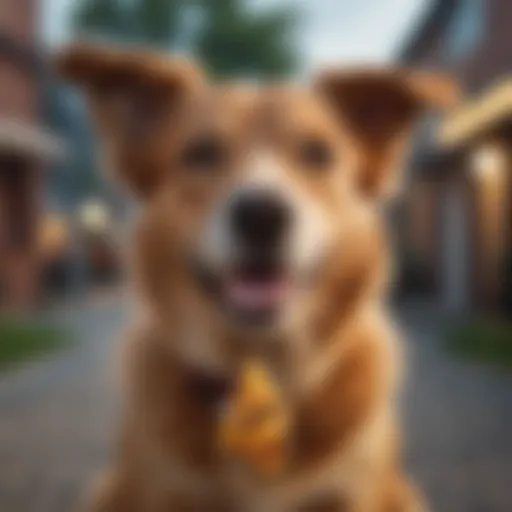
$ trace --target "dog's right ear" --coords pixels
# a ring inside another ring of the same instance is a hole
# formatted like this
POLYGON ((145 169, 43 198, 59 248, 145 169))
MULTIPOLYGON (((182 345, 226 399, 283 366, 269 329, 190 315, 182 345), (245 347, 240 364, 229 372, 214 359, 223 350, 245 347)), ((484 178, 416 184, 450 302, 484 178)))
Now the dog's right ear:
POLYGON ((337 118, 353 135, 359 148, 360 158, 358 173, 359 188, 366 197, 380 200, 392 197, 400 186, 399 170, 402 166, 413 132, 414 123, 428 110, 447 110, 456 106, 461 96, 461 91, 455 82, 449 77, 443 74, 416 71, 408 69, 366 69, 334 70, 323 73, 316 82, 317 91, 327 100, 337 118))
POLYGON ((163 171, 162 165, 158 165, 159 141, 171 133, 173 120, 187 96, 204 85, 203 77, 196 68, 186 61, 171 60, 165 56, 146 51, 124 50, 86 44, 75 44, 64 49, 56 57, 57 72, 65 79, 84 89, 92 112, 92 118, 99 131, 109 163, 122 180, 139 195, 146 196, 155 188, 163 171))

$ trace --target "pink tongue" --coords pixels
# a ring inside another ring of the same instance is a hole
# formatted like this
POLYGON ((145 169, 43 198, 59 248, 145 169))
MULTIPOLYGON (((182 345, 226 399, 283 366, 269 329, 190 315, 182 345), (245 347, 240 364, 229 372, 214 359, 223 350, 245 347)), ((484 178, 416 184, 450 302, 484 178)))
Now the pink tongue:
POLYGON ((227 292, 231 301, 244 308, 257 309, 270 307, 274 306, 283 299, 286 291, 286 287, 284 281, 280 280, 270 280, 266 282, 257 282, 245 281, 240 279, 236 279, 228 283, 227 292))

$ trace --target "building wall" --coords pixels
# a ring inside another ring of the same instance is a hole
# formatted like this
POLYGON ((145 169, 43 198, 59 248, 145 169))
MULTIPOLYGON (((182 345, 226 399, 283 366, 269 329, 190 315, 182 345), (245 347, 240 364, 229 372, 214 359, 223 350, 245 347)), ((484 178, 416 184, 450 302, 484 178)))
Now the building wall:
POLYGON ((3 59, 0 55, 0 117, 13 118, 20 118, 24 120, 34 120, 38 118, 39 114, 39 94, 37 81, 34 78, 33 73, 21 66, 17 65, 9 60, 3 59))
POLYGON ((479 288, 478 293, 482 303, 490 305, 498 305, 501 299, 503 275, 510 234, 510 195, 508 169, 512 160, 509 153, 501 165, 490 168, 485 172, 476 173, 474 178, 475 186, 475 201, 477 225, 478 244, 476 248, 476 253, 478 260, 478 281, 479 288))
POLYGON ((0 32, 9 36, 24 44, 33 45, 37 31, 37 12, 39 0, 2 0, 0 3, 0 32))
MULTIPOLYGON (((458 258, 464 258, 464 265, 469 268, 467 289, 473 305, 493 308, 498 302, 505 250, 503 242, 505 234, 510 232, 507 222, 507 211, 510 193, 505 185, 496 179, 483 181, 477 178, 472 171, 470 154, 461 154, 454 167, 426 170, 427 177, 434 170, 437 175, 435 194, 432 193, 432 184, 413 168, 411 176, 411 191, 416 190, 415 197, 421 195, 422 201, 409 201, 409 217, 412 221, 406 238, 412 246, 412 250, 423 256, 426 275, 435 275, 439 283, 438 292, 441 298, 450 280, 444 266, 450 259, 447 248, 447 238, 442 235, 446 230, 446 221, 441 217, 444 211, 451 211, 441 204, 456 196, 463 196, 467 216, 469 240, 467 254, 459 254, 458 258), (432 226, 437 230, 437 235, 432 235, 432 226), (435 218, 441 218, 436 227, 435 218), (450 195, 449 191, 458 192, 450 195)), ((416 52, 408 64, 420 67, 427 67, 447 70, 461 85, 469 97, 477 96, 502 78, 512 76, 512 0, 460 0, 449 21, 432 34, 428 43, 422 45, 420 53, 416 52)), ((419 148, 432 147, 432 135, 437 129, 439 119, 433 118, 419 139, 419 148)))
MULTIPOLYGON (((0 151, 0 301, 13 309, 25 309, 33 304, 37 296, 38 276, 38 257, 35 243, 36 239, 37 223, 42 184, 41 163, 27 155, 15 154, 4 146, 0 151)), ((35 126, 39 124, 41 113, 40 90, 41 86, 37 65, 38 42, 37 23, 37 10, 40 0, 0 0, 0 122, 4 119, 16 119, 35 126)))
POLYGON ((0 117, 18 117, 28 120, 36 120, 40 113, 39 104, 39 87, 35 65, 38 48, 38 34, 36 28, 36 20, 38 0, 0 0, 0 117))

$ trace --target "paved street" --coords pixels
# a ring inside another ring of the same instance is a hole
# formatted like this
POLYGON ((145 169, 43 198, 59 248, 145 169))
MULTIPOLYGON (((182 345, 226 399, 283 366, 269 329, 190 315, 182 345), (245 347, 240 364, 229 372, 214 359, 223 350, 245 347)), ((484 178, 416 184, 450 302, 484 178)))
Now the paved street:
POLYGON ((68 352, 0 376, 0 512, 72 512, 79 492, 96 468, 100 468, 108 455, 115 407, 116 367, 112 360, 113 349, 117 342, 116 334, 126 314, 119 306, 101 303, 84 309, 70 308, 61 319, 76 332, 76 344, 68 352))
POLYGON ((408 459, 410 467, 429 498, 433 512, 512 512, 512 374, 501 373, 493 369, 452 359, 438 345, 442 342, 436 332, 439 325, 435 317, 420 311, 409 311, 405 316, 408 327, 408 382, 405 395, 406 431, 408 439, 408 459))
MULTIPOLYGON (((80 309, 70 308, 63 318, 77 333, 78 342, 69 352, 0 376, 0 512, 72 512, 77 494, 95 469, 99 468, 108 456, 115 409, 115 365, 112 360, 117 332, 127 314, 121 306, 110 303, 80 309)), ((404 316, 409 334, 408 350, 409 380, 405 400, 408 464, 428 495, 434 512, 509 512, 512 508, 512 375, 499 374, 489 369, 452 360, 440 350, 435 330, 437 325, 432 316, 421 309, 411 308, 404 316)))

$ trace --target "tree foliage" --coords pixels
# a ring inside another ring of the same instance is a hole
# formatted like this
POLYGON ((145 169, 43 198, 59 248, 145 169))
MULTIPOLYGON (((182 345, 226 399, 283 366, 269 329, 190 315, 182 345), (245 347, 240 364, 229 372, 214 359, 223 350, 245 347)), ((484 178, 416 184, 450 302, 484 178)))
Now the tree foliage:
POLYGON ((293 34, 297 21, 297 13, 286 7, 262 12, 249 7, 247 0, 84 0, 78 2, 74 15, 75 27, 80 32, 109 40, 136 43, 169 50, 191 52, 215 76, 247 75, 253 77, 272 77, 290 74, 296 69, 298 58, 293 34))

